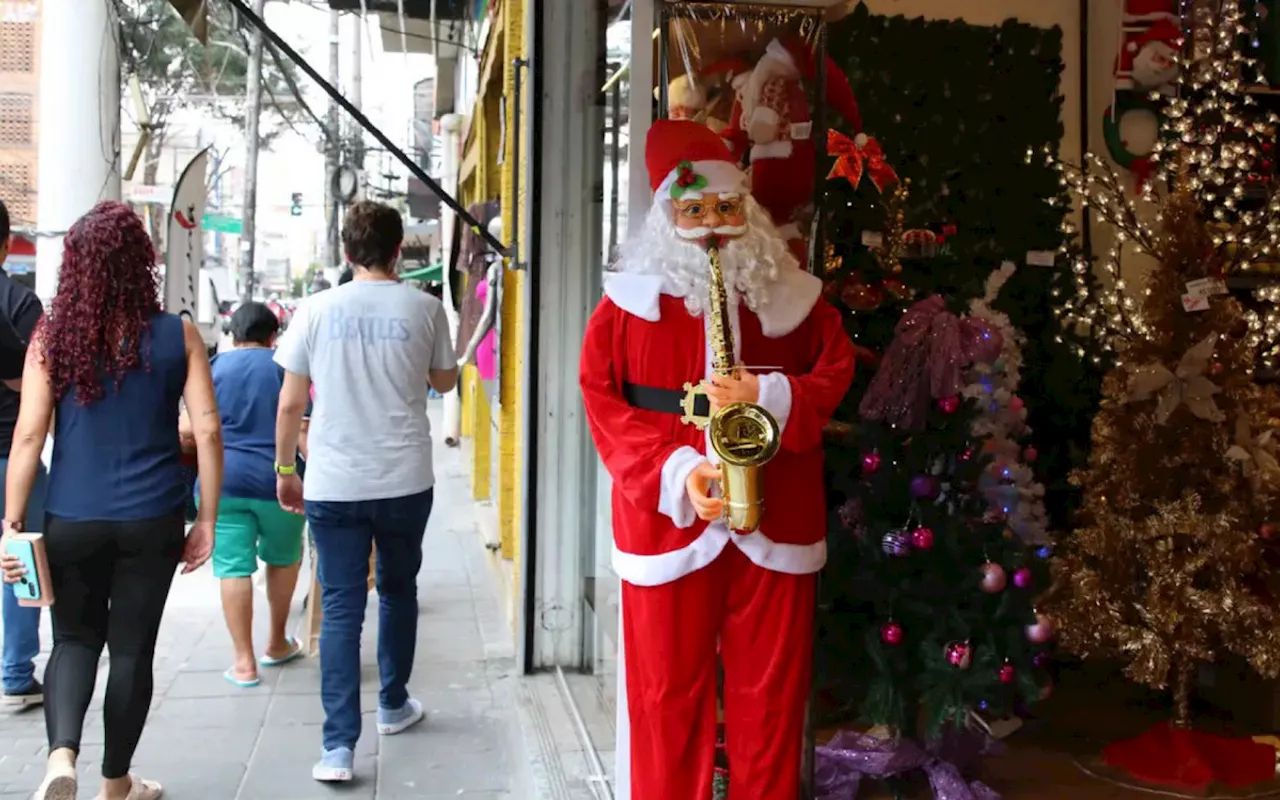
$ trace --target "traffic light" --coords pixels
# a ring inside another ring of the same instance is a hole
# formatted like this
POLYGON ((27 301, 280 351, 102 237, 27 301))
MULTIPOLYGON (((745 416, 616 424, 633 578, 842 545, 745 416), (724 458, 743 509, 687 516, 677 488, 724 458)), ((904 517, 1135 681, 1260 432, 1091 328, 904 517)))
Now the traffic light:
POLYGON ((296 192, 291 195, 291 205, 290 212, 292 216, 302 216, 302 194, 297 192, 296 192))

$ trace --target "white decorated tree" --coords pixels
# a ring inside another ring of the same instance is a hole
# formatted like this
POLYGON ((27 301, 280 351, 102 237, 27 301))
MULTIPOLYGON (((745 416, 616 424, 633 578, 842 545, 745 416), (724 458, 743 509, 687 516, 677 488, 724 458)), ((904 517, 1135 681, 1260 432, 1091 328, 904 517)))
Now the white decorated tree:
POLYGON ((1036 480, 1032 464, 1036 459, 1035 449, 1023 444, 1030 436, 1026 409, 1018 393, 1025 338, 1011 323, 1008 317, 992 307, 1000 290, 1016 270, 1012 263, 1007 262, 988 277, 985 296, 971 301, 969 316, 986 320, 991 328, 1003 336, 1003 349, 999 358, 990 363, 976 363, 967 371, 964 397, 973 399, 979 411, 970 427, 975 439, 983 442, 983 450, 992 457, 979 482, 979 488, 993 510, 1005 518, 1008 529, 1030 545, 1046 545, 1049 540, 1043 485, 1036 480))

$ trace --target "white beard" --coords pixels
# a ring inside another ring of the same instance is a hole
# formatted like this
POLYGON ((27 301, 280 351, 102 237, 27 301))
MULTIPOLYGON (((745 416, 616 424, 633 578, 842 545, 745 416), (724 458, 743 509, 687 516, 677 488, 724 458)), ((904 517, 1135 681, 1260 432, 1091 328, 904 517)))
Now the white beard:
MULTIPOLYGON (((687 309, 695 316, 701 316, 710 308, 709 285, 709 261, 705 248, 698 242, 684 239, 677 235, 669 201, 656 201, 649 210, 643 228, 620 247, 614 269, 619 272, 654 275, 664 277, 672 294, 683 297, 687 309)), ((730 301, 740 296, 752 312, 757 312, 767 304, 771 288, 785 270, 799 268, 799 264, 766 212, 748 195, 744 199, 747 223, 744 234, 727 242, 720 250, 721 267, 730 301)))
POLYGON ((1140 87, 1150 89, 1159 88, 1171 83, 1177 78, 1179 68, 1176 62, 1170 63, 1176 54, 1169 45, 1159 42, 1154 42, 1145 46, 1135 54, 1132 67, 1132 76, 1135 84, 1140 87))

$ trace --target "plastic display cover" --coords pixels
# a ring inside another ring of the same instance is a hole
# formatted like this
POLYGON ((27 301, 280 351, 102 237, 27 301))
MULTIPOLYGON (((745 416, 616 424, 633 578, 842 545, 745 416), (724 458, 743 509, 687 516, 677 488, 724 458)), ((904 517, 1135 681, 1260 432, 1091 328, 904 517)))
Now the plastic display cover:
POLYGON ((733 158, 749 172, 752 196, 769 214, 803 266, 809 266, 816 238, 815 207, 826 169, 825 149, 826 127, 841 121, 820 102, 825 87, 825 3, 776 5, 733 2, 681 2, 660 3, 654 92, 658 117, 693 120, 711 128, 728 144, 733 158))

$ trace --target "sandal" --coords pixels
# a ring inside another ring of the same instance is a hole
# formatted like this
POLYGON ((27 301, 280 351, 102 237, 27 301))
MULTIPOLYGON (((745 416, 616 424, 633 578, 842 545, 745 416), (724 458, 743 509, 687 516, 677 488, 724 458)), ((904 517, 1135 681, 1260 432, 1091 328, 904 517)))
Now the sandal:
MULTIPOLYGON (((132 784, 126 800, 159 800, 163 795, 162 785, 154 781, 140 779, 134 775, 130 775, 132 784)), ((95 800, 105 800, 105 795, 99 793, 95 800)))
POLYGON ((78 787, 76 774, 73 772, 69 774, 63 773, 47 775, 34 796, 34 800, 76 800, 78 787))
POLYGON ((276 658, 267 655, 263 655, 259 660, 259 665, 263 667, 277 667, 282 666, 296 660, 303 655, 302 643, 297 638, 290 636, 287 640, 290 646, 290 650, 284 657, 276 658))

